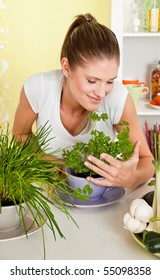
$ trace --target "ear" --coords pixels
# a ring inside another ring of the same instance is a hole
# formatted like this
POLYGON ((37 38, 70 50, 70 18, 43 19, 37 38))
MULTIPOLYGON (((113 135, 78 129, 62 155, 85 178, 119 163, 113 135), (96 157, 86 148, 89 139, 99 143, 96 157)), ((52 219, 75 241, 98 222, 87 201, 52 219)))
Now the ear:
POLYGON ((69 63, 68 64, 68 59, 65 57, 64 56, 61 60, 61 65, 64 76, 67 78, 69 74, 70 70, 69 63))

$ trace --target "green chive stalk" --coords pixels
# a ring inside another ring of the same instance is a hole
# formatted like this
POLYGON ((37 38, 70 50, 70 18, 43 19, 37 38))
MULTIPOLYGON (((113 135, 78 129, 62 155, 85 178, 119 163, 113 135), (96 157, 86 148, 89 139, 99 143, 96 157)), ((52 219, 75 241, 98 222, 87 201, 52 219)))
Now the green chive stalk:
MULTIPOLYGON (((160 233, 160 131, 156 132, 158 133, 154 133, 154 138, 155 154, 155 158, 153 162, 155 166, 155 180, 153 181, 154 183, 154 194, 152 206, 153 208, 153 216, 150 220, 150 222, 148 228, 157 232, 160 233)), ((151 185, 153 184, 151 181, 151 185)))

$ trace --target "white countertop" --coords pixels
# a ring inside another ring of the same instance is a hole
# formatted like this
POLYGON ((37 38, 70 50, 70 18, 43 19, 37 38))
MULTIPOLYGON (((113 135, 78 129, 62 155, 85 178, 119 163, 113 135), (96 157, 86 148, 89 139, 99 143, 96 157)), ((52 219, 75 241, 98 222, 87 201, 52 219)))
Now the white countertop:
MULTIPOLYGON (((150 188, 147 184, 133 191, 127 190, 125 194, 118 202, 101 208, 80 209, 71 209, 71 215, 75 220, 79 227, 79 228, 70 220, 65 215, 54 209, 56 219, 66 239, 62 239, 57 235, 57 241, 53 239, 51 231, 45 226, 46 251, 48 260, 72 260, 70 259, 79 260, 118 260, 153 260, 158 258, 146 251, 133 239, 131 235, 123 226, 123 216, 129 209, 131 201, 136 198, 141 197, 146 193, 152 190, 152 186, 150 188)), ((0 242, 0 259, 3 260, 33 260, 43 260, 43 253, 42 232, 40 230, 29 236, 29 239, 23 238, 0 242)))

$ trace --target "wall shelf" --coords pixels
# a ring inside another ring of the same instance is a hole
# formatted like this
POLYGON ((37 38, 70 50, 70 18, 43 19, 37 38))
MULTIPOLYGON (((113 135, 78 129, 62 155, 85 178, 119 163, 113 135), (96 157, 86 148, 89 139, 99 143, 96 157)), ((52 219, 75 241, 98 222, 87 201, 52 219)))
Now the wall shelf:
MULTIPOLYGON (((119 42, 121 54, 120 61, 120 66, 118 74, 118 79, 121 81, 128 78, 133 79, 138 79, 146 83, 146 84, 150 89, 150 73, 154 62, 160 60, 160 32, 154 33, 147 32, 133 33, 129 32, 129 24, 131 19, 130 14, 130 9, 132 0, 111 0, 111 28, 116 35, 119 42)), ((160 123, 160 110, 153 109, 149 104, 149 100, 144 99, 142 98, 137 109, 137 113, 139 117, 140 123, 144 129, 144 122, 146 119, 150 126, 155 123, 160 123)))

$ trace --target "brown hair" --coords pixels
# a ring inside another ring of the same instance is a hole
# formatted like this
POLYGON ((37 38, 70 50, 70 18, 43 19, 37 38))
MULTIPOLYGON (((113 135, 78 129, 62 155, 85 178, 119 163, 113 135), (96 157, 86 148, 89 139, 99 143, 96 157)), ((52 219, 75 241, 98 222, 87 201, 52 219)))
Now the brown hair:
POLYGON ((76 16, 75 19, 69 28, 65 38, 62 46, 60 58, 67 57, 69 64, 72 69, 76 67, 77 65, 81 66, 89 59, 97 58, 100 59, 106 58, 111 59, 115 56, 119 64, 120 54, 119 45, 116 37, 114 33, 107 27, 97 22, 97 20, 91 14, 87 13, 88 14, 80 15, 76 16))

